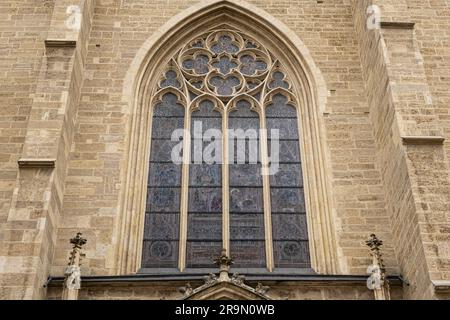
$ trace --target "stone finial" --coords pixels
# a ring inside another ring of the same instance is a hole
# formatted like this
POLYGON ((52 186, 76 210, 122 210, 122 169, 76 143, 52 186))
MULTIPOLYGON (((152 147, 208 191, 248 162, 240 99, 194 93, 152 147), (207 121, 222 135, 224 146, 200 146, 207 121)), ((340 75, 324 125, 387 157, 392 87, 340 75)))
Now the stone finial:
POLYGON ((78 297, 78 291, 81 285, 81 269, 80 271, 81 259, 85 256, 81 252, 82 247, 87 243, 86 239, 82 237, 82 233, 78 232, 74 238, 70 239, 70 242, 73 246, 72 250, 70 253, 68 266, 64 272, 65 278, 64 282, 63 299, 66 300, 76 300, 78 297))
POLYGON ((74 245, 73 249, 74 248, 81 249, 83 245, 84 245, 88 242, 87 241, 86 239, 81 237, 82 235, 81 231, 80 233, 79 231, 74 238, 70 239, 70 243, 74 245))
POLYGON ((233 259, 227 256, 226 249, 222 249, 221 254, 219 257, 214 260, 215 264, 219 266, 221 270, 226 268, 228 271, 230 267, 233 263, 233 259))
POLYGON ((214 260, 214 261, 219 268, 219 279, 217 279, 221 282, 226 281, 230 281, 229 273, 230 267, 233 263, 233 261, 227 254, 226 249, 222 249, 221 254, 219 257, 214 260))
POLYGON ((70 254, 69 261, 68 265, 70 266, 75 264, 79 265, 81 261, 81 258, 85 256, 81 252, 82 247, 87 243, 87 239, 83 238, 82 237, 82 233, 78 232, 74 238, 70 239, 70 242, 73 246, 72 250, 70 254))
POLYGON ((366 241, 366 245, 370 248, 372 256, 373 256, 374 260, 374 262, 376 262, 380 268, 382 272, 385 272, 384 262, 383 261, 381 251, 381 246, 383 245, 383 241, 379 239, 378 238, 375 234, 371 234, 369 240, 366 241))
POLYGON ((371 234, 369 240, 366 241, 366 245, 370 248, 370 252, 372 257, 372 264, 368 267, 367 272, 370 276, 367 280, 367 285, 368 289, 373 290, 376 300, 386 300, 390 299, 389 289, 389 285, 388 281, 386 277, 386 271, 382 257, 381 251, 381 247, 383 243, 375 234, 371 234))

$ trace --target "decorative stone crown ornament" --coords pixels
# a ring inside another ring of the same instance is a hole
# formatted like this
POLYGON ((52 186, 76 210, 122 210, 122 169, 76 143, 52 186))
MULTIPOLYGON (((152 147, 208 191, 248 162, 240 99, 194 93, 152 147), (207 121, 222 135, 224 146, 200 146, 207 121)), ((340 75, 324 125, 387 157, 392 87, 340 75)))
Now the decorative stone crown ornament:
POLYGON ((196 299, 200 300, 209 299, 238 299, 261 300, 272 300, 266 293, 270 288, 259 283, 255 289, 245 284, 245 276, 235 273, 230 277, 229 270, 234 261, 226 254, 226 249, 222 249, 220 256, 214 260, 215 264, 219 267, 219 277, 215 274, 210 274, 204 277, 204 284, 197 288, 193 289, 190 283, 187 283, 186 286, 179 288, 178 291, 183 294, 182 300, 191 300, 196 299))
POLYGON ((86 238, 82 238, 82 233, 78 232, 74 238, 70 239, 70 242, 73 246, 72 250, 70 253, 69 262, 64 274, 65 276, 63 294, 63 300, 77 300, 78 296, 78 291, 81 285, 81 272, 80 267, 82 258, 86 255, 81 253, 82 248, 87 242, 86 238))
POLYGON ((370 239, 366 241, 366 245, 370 248, 370 252, 372 257, 372 265, 368 266, 367 273, 371 275, 367 280, 367 286, 369 290, 373 290, 376 300, 390 300, 389 287, 389 283, 386 276, 386 271, 382 257, 381 251, 381 247, 383 244, 382 240, 378 239, 375 234, 371 234, 370 239))

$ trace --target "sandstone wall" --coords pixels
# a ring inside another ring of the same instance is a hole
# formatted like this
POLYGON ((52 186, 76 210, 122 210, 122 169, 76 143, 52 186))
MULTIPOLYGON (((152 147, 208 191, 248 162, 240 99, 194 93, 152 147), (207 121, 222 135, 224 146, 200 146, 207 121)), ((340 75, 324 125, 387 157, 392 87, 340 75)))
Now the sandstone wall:
MULTIPOLYGON (((70 238, 80 230, 88 240, 82 271, 85 275, 116 275, 120 196, 125 186, 123 173, 128 163, 127 150, 130 137, 130 111, 122 99, 125 77, 133 59, 144 42, 172 17, 199 2, 184 0, 121 0, 33 1, 5 0, 0 3, 0 167, 0 298, 41 298, 45 296, 43 285, 48 274, 61 276, 67 262, 70 238), (72 14, 67 8, 73 1, 81 7, 81 26, 76 30, 68 28, 66 22, 72 14)), ((436 137, 450 137, 449 103, 450 99, 450 0, 407 1, 331 0, 304 0, 290 1, 254 0, 249 2, 285 24, 303 41, 324 77, 328 92, 326 108, 320 112, 326 156, 327 175, 331 188, 339 272, 345 274, 364 274, 370 261, 364 242, 373 231, 384 241, 384 258, 390 274, 404 274, 411 285, 405 292, 408 298, 434 298, 431 280, 450 280, 450 254, 449 143, 436 137), (414 27, 398 28, 387 25, 381 30, 371 33, 365 30, 365 8, 374 2, 381 6, 383 22, 417 22, 414 27)))

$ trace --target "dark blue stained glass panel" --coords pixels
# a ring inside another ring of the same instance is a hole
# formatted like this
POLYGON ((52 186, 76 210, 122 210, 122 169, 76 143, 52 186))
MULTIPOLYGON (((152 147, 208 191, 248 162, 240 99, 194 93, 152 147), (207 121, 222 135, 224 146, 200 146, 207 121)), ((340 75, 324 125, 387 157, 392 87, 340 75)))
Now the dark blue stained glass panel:
MULTIPOLYGON (((275 267, 280 268, 306 268, 310 266, 305 204, 299 145, 298 124, 295 108, 287 104, 288 99, 280 93, 273 97, 273 103, 266 108, 266 122, 269 130, 268 135, 272 137, 270 129, 279 129, 279 159, 278 170, 270 176, 272 221, 272 232, 273 238, 275 267)), ((269 140, 268 145, 269 155, 272 167, 275 165, 275 147, 271 144, 275 141, 269 140)), ((284 86, 282 73, 276 80, 278 86, 284 86)))
POLYGON ((177 74, 175 71, 171 70, 169 70, 169 71, 165 73, 165 78, 160 84, 162 88, 171 87, 177 88, 181 88, 181 84, 177 79, 177 74))
POLYGON ((154 108, 153 114, 153 118, 166 117, 178 117, 183 118, 185 114, 185 110, 182 105, 177 103, 177 98, 175 94, 171 93, 167 93, 162 97, 162 102, 157 104, 154 108))
POLYGON ((177 164, 169 163, 152 163, 149 174, 149 179, 148 186, 157 187, 172 186, 176 187, 180 186, 181 182, 181 174, 182 166, 177 164))
MULTIPOLYGON (((278 148, 279 152, 278 155, 279 159, 278 161, 282 163, 297 163, 301 161, 299 154, 299 140, 282 140, 278 142, 278 148)), ((268 140, 268 153, 271 158, 272 154, 272 149, 276 148, 275 144, 276 142, 272 142, 272 140, 268 140)))
POLYGON ((180 208, 180 194, 181 188, 162 188, 148 187, 147 199, 146 212, 158 213, 165 212, 179 212, 180 208))
POLYGON ((149 240, 144 240, 143 246, 142 267, 145 268, 173 268, 177 267, 178 257, 178 240, 174 241, 165 241, 155 240, 157 241, 149 240))
POLYGON ((144 240, 160 240, 171 241, 179 239, 179 230, 178 226, 179 222, 179 214, 167 213, 150 213, 146 214, 145 221, 145 225, 144 240))
POLYGON ((228 95, 232 95, 233 91, 233 89, 238 87, 241 83, 241 80, 233 75, 230 75, 226 77, 218 76, 211 77, 209 80, 209 84, 215 87, 217 94, 226 96, 228 95))
POLYGON ((212 51, 216 54, 224 52, 229 53, 231 54, 236 53, 239 51, 239 47, 233 42, 231 37, 227 35, 223 35, 219 37, 218 42, 211 46, 211 51, 212 51))
POLYGON ((273 241, 274 252, 275 268, 310 268, 310 260, 309 245, 307 241, 286 241, 273 241))
POLYGON ((183 129, 184 127, 184 119, 182 118, 176 118, 172 117, 174 118, 158 118, 154 119, 152 127, 152 137, 155 138, 165 138, 170 139, 174 130, 179 129, 183 129))
POLYGON ((299 188, 281 188, 271 187, 271 195, 272 213, 280 212, 284 213, 295 212, 305 212, 303 189, 299 188))
POLYGON ((190 187, 189 192, 189 212, 215 213, 222 213, 222 192, 221 188, 202 188, 190 187))
POLYGON ((267 63, 257 58, 256 61, 253 56, 249 55, 244 55, 240 57, 241 64, 241 68, 240 69, 243 74, 251 76, 257 73, 257 71, 263 71, 267 69, 267 63))
POLYGON ((265 267, 265 246, 263 196, 262 181, 259 147, 259 133, 260 123, 259 114, 251 110, 250 105, 247 101, 242 100, 237 103, 235 110, 229 113, 229 129, 233 129, 234 135, 229 135, 229 158, 234 161, 229 165, 230 187, 230 251, 235 263, 234 267, 251 268, 265 267))
POLYGON ((198 164, 205 163, 211 165, 222 164, 222 141, 220 140, 207 141, 203 140, 198 140, 196 139, 191 141, 191 163, 198 164))
MULTIPOLYGON (((252 110, 250 105, 247 101, 243 100, 242 100, 237 103, 236 108, 230 111, 229 116, 230 120, 236 118, 252 118, 259 119, 259 115, 258 113, 252 110)), ((258 121, 258 128, 259 126, 259 120, 258 121)))
POLYGON ((235 117, 231 118, 230 116, 229 123, 229 127, 232 129, 238 129, 243 130, 242 134, 241 135, 239 131, 236 131, 235 137, 239 139, 257 138, 259 134, 259 125, 260 121, 259 118, 251 118, 247 117, 243 118, 235 117), (251 129, 254 131, 245 132, 245 131, 249 129, 251 129))
POLYGON ((186 253, 187 266, 189 268, 210 268, 214 266, 214 261, 220 254, 223 247, 222 240, 218 241, 191 241, 187 240, 187 255, 186 253))
MULTIPOLYGON (((191 130, 193 134, 196 133, 202 133, 204 134, 206 130, 211 129, 220 129, 221 131, 222 126, 222 122, 221 118, 207 117, 202 117, 194 112, 192 115, 192 121, 191 130), (196 130, 195 132, 192 130, 196 130)), ((199 136, 199 137, 192 135, 191 138, 194 139, 202 139, 203 137, 204 136, 199 136)))
POLYGON ((232 62, 228 56, 223 56, 219 58, 219 61, 213 63, 213 67, 217 68, 220 72, 224 75, 228 74, 230 71, 238 66, 233 60, 232 62))
POLYGON ((263 212, 263 203, 262 188, 230 188, 230 212, 234 213, 238 213, 251 212, 251 213, 258 212, 263 212))
POLYGON ((259 140, 247 140, 229 139, 229 146, 228 144, 229 150, 228 154, 230 161, 230 163, 235 164, 256 164, 261 162, 260 145, 259 140))
POLYGON ((266 118, 267 124, 267 128, 268 130, 267 134, 269 138, 273 137, 272 129, 278 129, 278 139, 298 139, 298 126, 297 119, 291 118, 266 118))
POLYGON ((173 131, 184 127, 184 107, 177 103, 177 97, 171 93, 167 93, 162 98, 162 102, 156 105, 153 112, 150 162, 147 195, 142 264, 142 268, 177 268, 178 258, 179 218, 181 186, 181 165, 172 163, 172 149, 180 143, 170 141, 173 131))
POLYGON ((212 139, 205 141, 204 132, 209 129, 216 129, 221 131, 222 125, 221 113, 213 110, 213 103, 209 101, 204 101, 200 103, 199 110, 192 113, 191 132, 191 163, 189 167, 188 219, 187 249, 186 262, 188 268, 211 267, 213 264, 213 259, 219 255, 222 247, 222 170, 221 163, 222 141, 221 136, 215 138, 219 139, 211 142, 212 139), (208 150, 213 146, 218 148, 214 151, 208 150), (205 159, 206 153, 213 159, 205 159), (206 160, 214 162, 205 164, 206 160), (194 136, 200 132, 201 136, 194 136), (198 126, 200 121, 201 127, 198 126), (196 134, 193 130, 197 130, 196 134))
POLYGON ((213 102, 208 100, 205 100, 200 103, 199 108, 192 113, 192 117, 194 118, 206 117, 221 118, 221 113, 215 110, 214 111, 214 106, 213 102))
POLYGON ((266 116, 266 118, 293 118, 297 117, 297 113, 296 108, 291 105, 285 103, 289 100, 286 97, 281 94, 278 94, 273 97, 272 101, 273 103, 268 106, 267 107, 265 112, 266 116))
POLYGON ((270 185, 273 187, 303 187, 302 176, 301 166, 298 162, 294 164, 279 164, 278 172, 270 176, 270 185))
POLYGON ((230 240, 230 247, 231 255, 234 261, 233 268, 266 268, 265 251, 265 241, 263 240, 260 241, 256 240, 243 241, 237 240, 230 240))
POLYGON ((188 219, 188 241, 222 241, 222 214, 218 214, 216 213, 212 214, 198 213, 190 213, 188 219))
POLYGON ((222 187, 221 164, 216 165, 202 164, 190 164, 190 186, 207 187, 222 187))
POLYGON ((306 214, 295 213, 291 214, 272 214, 273 236, 274 241, 285 240, 290 240, 299 241, 297 240, 307 241, 308 239, 307 227, 306 214))
POLYGON ((232 187, 238 187, 245 186, 249 187, 254 186, 262 186, 262 182, 261 167, 259 164, 255 165, 256 164, 229 164, 229 185, 232 187))
POLYGON ((230 233, 231 239, 236 240, 259 240, 264 241, 265 237, 264 226, 264 217, 263 213, 255 214, 246 213, 244 214, 230 214, 230 233))
MULTIPOLYGON (((277 71, 275 72, 274 72, 272 76, 273 80, 269 82, 269 85, 268 85, 270 89, 279 88, 289 89, 289 83, 284 80, 285 76, 285 74, 281 72, 277 71)), ((280 96, 282 96, 281 93, 280 96)))
MULTIPOLYGON (((151 144, 151 149, 150 162, 172 162, 172 151, 175 147, 179 146, 181 142, 174 141, 168 140, 153 140, 151 144)), ((180 148, 174 150, 179 150, 179 155, 182 156, 182 149, 180 148)), ((154 169, 150 166, 150 173, 154 169)))
POLYGON ((208 64, 209 60, 209 57, 205 55, 201 54, 199 54, 193 59, 188 59, 183 61, 182 64, 183 68, 190 70, 194 70, 197 74, 206 74, 209 70, 208 64))

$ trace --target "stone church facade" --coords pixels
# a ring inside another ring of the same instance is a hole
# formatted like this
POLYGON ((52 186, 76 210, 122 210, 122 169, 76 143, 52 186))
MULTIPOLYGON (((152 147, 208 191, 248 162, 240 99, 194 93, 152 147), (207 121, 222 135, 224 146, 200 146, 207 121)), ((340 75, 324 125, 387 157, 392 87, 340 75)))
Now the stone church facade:
POLYGON ((0 9, 0 299, 61 299, 72 238, 80 231, 87 242, 82 246, 80 299, 195 299, 239 298, 246 299, 372 299, 377 296, 367 287, 368 267, 373 263, 367 241, 372 233, 384 242, 380 249, 392 299, 447 299, 450 291, 450 0, 229 0, 3 0, 0 9), (257 139, 260 149, 255 163, 230 164, 229 128, 262 130, 257 139), (195 119, 202 122, 204 128, 222 130, 218 163, 194 163, 196 140, 186 134, 194 132, 195 119), (267 175, 274 139, 268 129, 279 129, 279 172, 267 175), (173 163, 173 131, 183 128, 181 163, 173 163), (213 262, 217 257, 221 272, 213 262), (235 261, 230 270, 229 256, 235 261))

